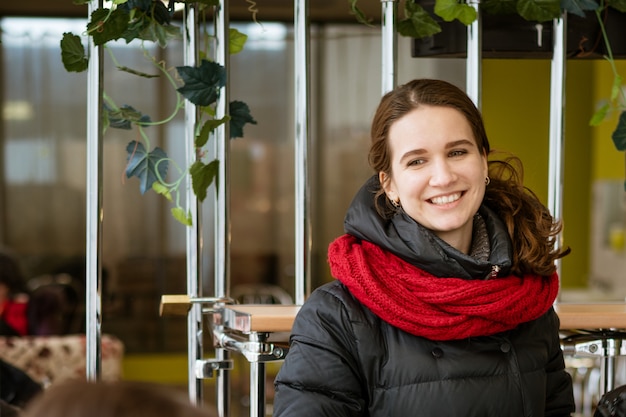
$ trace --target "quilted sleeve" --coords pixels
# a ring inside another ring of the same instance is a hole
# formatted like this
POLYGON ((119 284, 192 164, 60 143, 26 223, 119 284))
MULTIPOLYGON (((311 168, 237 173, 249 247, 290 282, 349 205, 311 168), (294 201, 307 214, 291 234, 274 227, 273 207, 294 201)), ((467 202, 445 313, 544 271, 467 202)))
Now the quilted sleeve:
POLYGON ((362 416, 366 415, 364 395, 367 395, 361 384, 363 380, 356 355, 357 347, 348 312, 343 302, 337 296, 321 287, 312 294, 302 307, 295 320, 290 340, 290 350, 275 380, 274 417, 285 417, 330 416, 335 417, 362 416))

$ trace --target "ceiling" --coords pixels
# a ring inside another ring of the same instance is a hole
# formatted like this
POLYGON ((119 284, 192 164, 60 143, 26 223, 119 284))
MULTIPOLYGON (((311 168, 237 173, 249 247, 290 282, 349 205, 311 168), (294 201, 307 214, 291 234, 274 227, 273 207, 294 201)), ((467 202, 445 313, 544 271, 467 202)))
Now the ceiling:
MULTIPOLYGON (((74 5, 72 0, 36 0, 16 1, 2 0, 0 4, 0 17, 7 16, 52 17, 87 17, 87 7, 74 5)), ((228 0, 230 20, 251 20, 252 14, 248 9, 254 2, 258 11, 256 18, 260 21, 293 21, 294 0, 288 0, 245 0, 228 0)), ((355 17, 350 13, 350 0, 309 0, 309 12, 311 21, 318 22, 356 22, 355 17)), ((381 0, 359 0, 359 8, 365 12, 368 17, 379 19, 381 7, 381 0)))

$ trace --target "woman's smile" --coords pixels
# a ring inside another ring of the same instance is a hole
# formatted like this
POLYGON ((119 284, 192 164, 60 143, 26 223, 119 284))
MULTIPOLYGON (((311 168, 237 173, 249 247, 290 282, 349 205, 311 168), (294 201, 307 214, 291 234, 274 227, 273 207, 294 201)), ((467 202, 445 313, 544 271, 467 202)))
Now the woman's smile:
POLYGON ((462 193, 455 193, 447 195, 434 197, 430 199, 431 203, 438 206, 447 204, 452 203, 460 199, 462 195, 462 193))

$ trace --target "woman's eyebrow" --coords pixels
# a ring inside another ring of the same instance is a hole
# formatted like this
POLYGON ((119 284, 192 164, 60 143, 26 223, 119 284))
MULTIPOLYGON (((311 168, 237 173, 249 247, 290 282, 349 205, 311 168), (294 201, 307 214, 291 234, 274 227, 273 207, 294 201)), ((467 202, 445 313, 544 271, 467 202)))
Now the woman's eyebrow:
POLYGON ((427 153, 427 150, 422 148, 418 148, 420 149, 414 149, 406 152, 401 156, 400 161, 401 162, 402 162, 407 159, 417 156, 427 153))
POLYGON ((462 139, 458 140, 447 143, 445 147, 448 148, 452 148, 461 145, 467 145, 474 146, 474 142, 470 140, 466 139, 462 139))

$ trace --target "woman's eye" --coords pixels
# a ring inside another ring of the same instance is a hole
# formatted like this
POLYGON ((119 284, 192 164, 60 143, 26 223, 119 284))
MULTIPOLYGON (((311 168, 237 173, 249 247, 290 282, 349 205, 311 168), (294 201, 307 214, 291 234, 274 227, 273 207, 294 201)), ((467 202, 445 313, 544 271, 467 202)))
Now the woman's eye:
POLYGON ((424 160, 422 159, 416 159, 408 162, 408 166, 413 166, 420 165, 424 163, 424 160))
POLYGON ((450 151, 450 156, 454 157, 459 156, 461 156, 467 154, 467 151, 465 150, 455 150, 451 152, 450 151))

